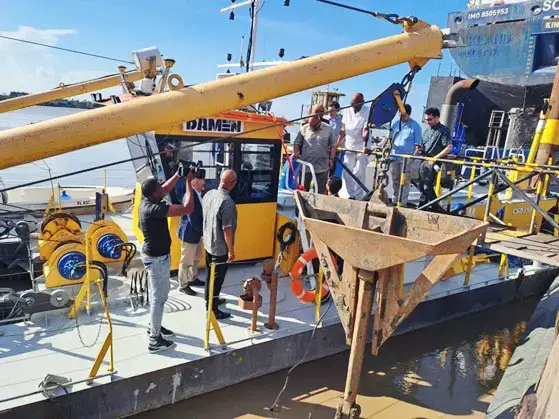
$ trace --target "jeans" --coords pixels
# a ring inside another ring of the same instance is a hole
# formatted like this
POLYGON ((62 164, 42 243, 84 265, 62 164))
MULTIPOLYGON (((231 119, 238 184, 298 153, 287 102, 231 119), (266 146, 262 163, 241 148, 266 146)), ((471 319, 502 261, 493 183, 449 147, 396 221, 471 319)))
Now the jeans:
POLYGON ((199 263, 201 258, 202 242, 197 243, 181 242, 181 257, 178 272, 178 277, 180 285, 180 288, 184 290, 190 283, 197 279, 199 263))
POLYGON ((170 255, 156 257, 152 257, 142 254, 141 259, 149 275, 150 309, 150 318, 151 322, 150 339, 155 341, 160 335, 164 306, 167 300, 170 289, 170 255))
POLYGON ((228 264, 224 262, 226 262, 229 255, 217 256, 212 255, 206 251, 206 263, 207 279, 205 285, 205 290, 206 310, 208 310, 208 299, 210 287, 211 273, 211 262, 216 263, 215 270, 214 290, 213 295, 213 311, 217 310, 218 306, 217 304, 220 292, 225 279, 226 273, 228 268, 228 264))
MULTIPOLYGON (((315 173, 317 181, 316 190, 318 194, 326 194, 326 187, 328 180, 328 172, 324 172, 322 173, 315 173)), ((304 182, 304 186, 305 190, 309 191, 312 179, 312 175, 309 170, 305 174, 304 182)))

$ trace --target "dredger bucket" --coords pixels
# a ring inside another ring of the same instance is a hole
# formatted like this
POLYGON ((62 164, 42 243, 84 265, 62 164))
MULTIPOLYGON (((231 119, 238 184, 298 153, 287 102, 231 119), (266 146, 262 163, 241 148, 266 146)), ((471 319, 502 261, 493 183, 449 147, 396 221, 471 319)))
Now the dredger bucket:
POLYGON ((374 318, 373 353, 377 353, 383 342, 388 338, 467 248, 487 229, 488 223, 478 220, 409 209, 401 209, 360 201, 348 200, 296 191, 296 201, 305 226, 310 233, 347 337, 348 343, 352 342, 359 290, 359 280, 376 286, 376 299, 377 305, 374 318), (405 263, 428 256, 435 257, 407 291, 403 294, 403 269, 405 263), (333 252, 344 260, 343 274, 339 276, 332 259, 333 252))

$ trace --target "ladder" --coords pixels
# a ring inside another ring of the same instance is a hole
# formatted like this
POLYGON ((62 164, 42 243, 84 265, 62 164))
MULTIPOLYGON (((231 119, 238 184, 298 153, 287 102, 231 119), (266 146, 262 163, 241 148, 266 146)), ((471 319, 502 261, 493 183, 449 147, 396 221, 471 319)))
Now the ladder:
POLYGON ((490 120, 488 126, 489 129, 487 137, 486 144, 483 156, 484 159, 490 158, 495 159, 499 159, 501 158, 499 150, 499 146, 502 135, 503 129, 507 121, 507 115, 505 111, 497 110, 493 110, 491 113, 490 120))

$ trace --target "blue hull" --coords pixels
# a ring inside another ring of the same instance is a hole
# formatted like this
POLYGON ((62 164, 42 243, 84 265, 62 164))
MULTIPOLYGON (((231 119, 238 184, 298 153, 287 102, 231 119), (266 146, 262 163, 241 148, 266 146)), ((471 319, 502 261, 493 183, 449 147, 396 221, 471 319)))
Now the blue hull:
POLYGON ((506 110, 512 107, 540 106, 543 98, 549 95, 555 73, 556 59, 559 55, 559 0, 534 0, 524 2, 453 13, 449 15, 448 26, 452 32, 460 34, 464 42, 464 46, 449 50, 458 67, 468 76, 478 78, 484 82, 478 88, 495 103, 506 110))

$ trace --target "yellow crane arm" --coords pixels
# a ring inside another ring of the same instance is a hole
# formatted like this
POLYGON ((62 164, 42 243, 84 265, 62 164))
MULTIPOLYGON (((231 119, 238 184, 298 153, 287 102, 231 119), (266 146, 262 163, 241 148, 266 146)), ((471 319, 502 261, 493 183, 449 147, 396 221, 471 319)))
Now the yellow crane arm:
POLYGON ((279 65, 269 68, 130 101, 114 106, 109 106, 0 132, 0 145, 3 150, 10 150, 0 158, 0 169, 7 168, 136 134, 257 103, 403 63, 424 65, 430 58, 439 58, 443 47, 443 34, 439 28, 420 21, 413 25, 404 25, 405 31, 397 35, 279 65))
POLYGON ((62 85, 49 91, 18 97, 0 101, 0 113, 8 112, 51 101, 74 96, 85 94, 107 88, 117 86, 121 83, 123 74, 128 82, 132 82, 140 80, 143 76, 141 71, 136 70, 120 74, 98 78, 93 80, 67 85, 62 85))

